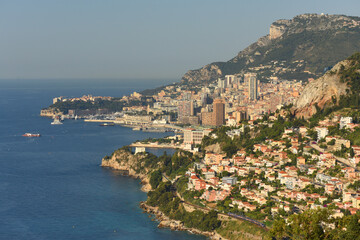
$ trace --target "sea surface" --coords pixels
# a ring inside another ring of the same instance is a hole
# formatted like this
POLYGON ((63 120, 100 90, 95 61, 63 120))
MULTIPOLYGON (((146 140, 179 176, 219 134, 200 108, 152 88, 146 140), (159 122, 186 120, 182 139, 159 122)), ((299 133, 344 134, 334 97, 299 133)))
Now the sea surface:
POLYGON ((146 199, 146 193, 140 192, 140 181, 121 175, 117 172, 100 167, 101 158, 119 148, 136 140, 152 137, 161 137, 170 133, 145 133, 118 126, 110 127, 101 127, 94 123, 86 123, 80 120, 65 120, 63 125, 50 125, 51 119, 39 117, 40 109, 51 105, 53 97, 60 96, 76 97, 86 94, 109 96, 120 96, 139 90, 161 86, 165 81, 108 80, 104 81, 87 80, 0 80, 0 239, 48 240, 65 239, 113 239, 205 239, 204 237, 182 232, 177 232, 166 229, 157 229, 157 221, 152 221, 139 207, 139 202, 146 199), (41 138, 27 138, 20 136, 26 132, 41 133, 41 138))

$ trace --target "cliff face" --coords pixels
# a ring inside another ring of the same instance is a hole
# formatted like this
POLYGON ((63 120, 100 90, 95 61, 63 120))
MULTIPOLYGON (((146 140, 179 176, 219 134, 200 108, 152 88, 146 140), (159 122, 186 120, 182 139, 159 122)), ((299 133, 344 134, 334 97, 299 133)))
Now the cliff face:
POLYGON ((148 174, 150 170, 143 166, 143 161, 147 154, 137 154, 135 155, 128 151, 124 150, 116 150, 110 158, 106 157, 102 159, 101 167, 108 167, 117 170, 128 171, 129 176, 135 177, 140 179, 142 184, 143 185, 141 189, 146 192, 150 191, 151 187, 149 183, 149 179, 148 174))
POLYGON ((218 65, 214 63, 213 64, 209 64, 205 66, 200 69, 194 70, 190 70, 183 76, 182 81, 185 82, 205 81, 211 81, 209 80, 220 78, 218 77, 222 76, 222 72, 218 65))
MULTIPOLYGON (((303 14, 295 17, 289 20, 278 20, 271 24, 269 34, 262 37, 257 41, 238 53, 234 58, 226 62, 215 62, 207 65, 199 69, 188 71, 182 78, 182 83, 192 83, 208 81, 212 81, 229 74, 240 74, 259 66, 268 65, 273 61, 281 61, 285 68, 289 67, 294 69, 296 74, 292 78, 307 80, 308 77, 320 76, 325 67, 331 66, 357 51, 360 51, 360 18, 336 15, 303 14), (294 68, 293 63, 298 60, 304 60, 303 64, 294 68)), ((283 77, 286 79, 290 77, 289 74, 283 77)))
POLYGON ((347 89, 350 89, 346 83, 340 81, 340 77, 337 73, 342 64, 346 68, 349 64, 349 60, 345 60, 335 65, 332 70, 328 72, 318 79, 311 82, 307 84, 303 91, 302 95, 299 97, 294 105, 294 112, 297 117, 301 117, 308 118, 317 112, 316 105, 321 109, 331 106, 336 104, 335 100, 339 100, 341 95, 345 95, 347 89))

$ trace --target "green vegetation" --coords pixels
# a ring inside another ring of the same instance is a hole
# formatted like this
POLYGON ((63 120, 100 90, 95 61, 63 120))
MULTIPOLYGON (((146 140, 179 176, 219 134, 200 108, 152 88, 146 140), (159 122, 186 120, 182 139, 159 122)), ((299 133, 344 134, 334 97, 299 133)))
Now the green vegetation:
POLYGON ((360 226, 359 222, 360 218, 360 213, 353 215, 335 219, 330 217, 331 209, 318 209, 314 210, 309 210, 297 215, 291 215, 286 224, 285 220, 280 218, 275 221, 272 228, 269 233, 269 237, 279 240, 282 239, 302 239, 306 240, 321 239, 330 239, 328 240, 343 239, 350 240, 359 239, 360 233, 360 226), (332 229, 329 224, 334 224, 336 228, 332 229))
POLYGON ((155 171, 151 173, 150 177, 150 181, 149 181, 152 188, 153 189, 157 188, 160 183, 162 180, 162 174, 159 170, 155 170, 155 171))
POLYGON ((107 109, 112 112, 121 111, 125 105, 124 102, 117 101, 101 100, 100 100, 95 102, 87 101, 72 101, 58 102, 54 104, 49 106, 49 108, 53 108, 57 109, 66 114, 69 112, 67 111, 73 109, 76 110, 88 110, 107 109))
MULTIPOLYGON (((164 174, 172 179, 179 175, 183 175, 194 161, 198 161, 196 157, 193 157, 191 153, 179 150, 171 156, 166 154, 166 152, 161 156, 157 156, 153 154, 149 153, 140 153, 146 155, 134 166, 134 170, 138 173, 145 173, 147 169, 152 173, 150 177, 154 186, 157 186, 158 182, 161 181, 159 175, 164 174)), ((122 151, 130 152, 129 147, 126 146, 119 149, 114 152, 112 156, 121 152, 122 151)), ((122 159, 121 161, 127 161, 122 159)))
POLYGON ((67 114, 69 110, 73 109, 74 110, 102 110, 106 109, 110 112, 117 112, 122 111, 125 106, 129 107, 134 106, 145 106, 154 101, 152 98, 149 98, 145 97, 140 100, 134 100, 134 99, 127 102, 123 101, 121 101, 117 98, 113 98, 113 100, 97 100, 93 102, 91 101, 80 101, 82 100, 74 101, 70 101, 58 102, 49 106, 49 108, 53 108, 57 109, 66 114, 67 114))
POLYGON ((359 188, 360 190, 360 180, 358 180, 348 185, 348 188, 351 189, 355 190, 356 192, 359 188))
MULTIPOLYGON (((287 106, 283 109, 288 113, 286 119, 279 115, 277 119, 273 122, 271 126, 266 124, 262 124, 262 121, 257 122, 256 126, 252 132, 246 123, 244 123, 244 131, 240 136, 236 136, 232 139, 226 135, 226 132, 232 128, 225 126, 223 126, 215 129, 212 134, 216 134, 217 138, 212 138, 208 136, 204 137, 202 143, 202 149, 212 144, 219 143, 221 146, 222 151, 224 151, 228 157, 229 157, 236 153, 239 149, 245 149, 248 154, 255 154, 255 156, 261 155, 261 152, 255 152, 253 148, 254 144, 263 143, 267 139, 280 140, 283 134, 285 129, 290 128, 304 126, 307 122, 303 119, 296 118, 291 114, 290 110, 291 106, 287 106)), ((263 117, 267 120, 267 114, 263 117)), ((300 138, 301 141, 301 135, 300 138)))
POLYGON ((230 220, 228 221, 222 221, 221 227, 220 228, 216 230, 220 235, 227 239, 231 240, 246 239, 250 239, 252 238, 257 239, 260 235, 262 238, 266 235, 266 231, 262 228, 258 227, 253 227, 255 226, 251 223, 244 221, 234 221, 230 220))
POLYGON ((153 190, 148 193, 148 197, 147 203, 151 206, 158 206, 160 210, 166 215, 173 219, 182 221, 186 227, 190 228, 194 228, 198 229, 202 231, 212 231, 220 227, 221 223, 217 216, 217 212, 213 211, 206 213, 199 210, 196 210, 192 212, 187 212, 180 204, 180 199, 171 192, 171 182, 160 183, 157 189, 153 190))

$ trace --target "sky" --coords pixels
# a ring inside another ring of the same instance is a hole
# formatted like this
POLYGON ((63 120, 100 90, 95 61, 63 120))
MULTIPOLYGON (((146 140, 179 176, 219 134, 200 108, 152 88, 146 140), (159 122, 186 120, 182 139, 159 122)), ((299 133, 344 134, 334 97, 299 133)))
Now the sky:
POLYGON ((211 62, 229 60, 244 48, 269 32, 270 24, 278 19, 290 19, 299 14, 308 13, 342 14, 360 17, 360 1, 356 0, 270 0, 118 0, 0 0, 0 79, 169 79, 173 80, 180 79, 187 70, 199 68, 211 62))

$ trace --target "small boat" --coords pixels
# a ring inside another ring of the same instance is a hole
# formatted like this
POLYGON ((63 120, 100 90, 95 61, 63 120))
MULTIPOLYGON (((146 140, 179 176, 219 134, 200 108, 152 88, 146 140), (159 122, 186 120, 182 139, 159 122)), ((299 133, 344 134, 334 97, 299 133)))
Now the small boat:
POLYGON ((112 123, 102 123, 98 126, 113 126, 116 124, 112 123))
POLYGON ((51 125, 59 125, 63 124, 59 119, 55 118, 53 122, 51 122, 51 125))
POLYGON ((41 135, 37 133, 33 134, 35 133, 26 133, 21 136, 28 137, 40 137, 41 135))

